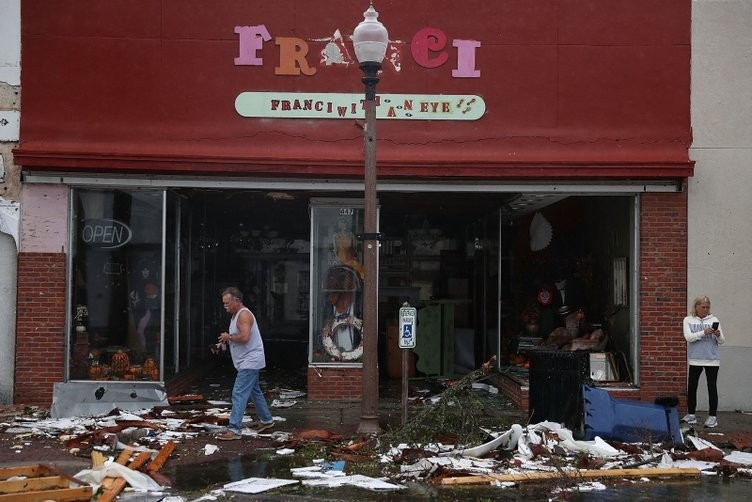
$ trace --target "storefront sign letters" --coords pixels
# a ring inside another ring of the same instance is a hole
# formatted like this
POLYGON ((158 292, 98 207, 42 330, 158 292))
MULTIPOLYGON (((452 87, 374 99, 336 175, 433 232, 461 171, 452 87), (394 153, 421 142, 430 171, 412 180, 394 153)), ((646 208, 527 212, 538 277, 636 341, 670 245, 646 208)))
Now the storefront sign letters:
POLYGON ((119 221, 111 219, 85 219, 81 234, 81 240, 88 245, 94 247, 104 249, 111 249, 123 246, 131 240, 132 232, 130 228, 125 224, 119 221))
MULTIPOLYGON (((263 118, 328 119, 364 119, 363 94, 337 93, 246 92, 242 92, 235 100, 236 111, 243 117, 263 118)), ((376 114, 378 119, 412 120, 476 120, 482 117, 485 112, 485 101, 478 95, 424 95, 402 94, 379 94, 377 98, 376 114)))
MULTIPOLYGON (((308 41, 297 37, 275 37, 274 42, 278 49, 278 64, 275 68, 275 75, 312 76, 317 73, 317 64, 326 66, 340 64, 357 66, 357 62, 352 56, 351 43, 347 43, 338 28, 331 36, 323 39, 312 39, 311 41, 324 44, 323 49, 318 52, 318 63, 313 63, 308 41)), ((441 67, 450 59, 449 52, 445 51, 450 38, 439 28, 426 27, 415 32, 410 44, 410 53, 416 63, 425 68, 432 69, 441 67)), ((273 39, 265 24, 234 27, 234 33, 238 35, 238 56, 233 59, 236 66, 264 66, 264 60, 259 54, 265 43, 273 39)), ((457 39, 450 41, 456 52, 456 66, 451 71, 453 78, 479 78, 482 74, 476 67, 476 51, 482 46, 479 40, 457 39)), ((400 58, 400 41, 390 41, 384 64, 390 64, 398 73, 401 69, 400 58)))

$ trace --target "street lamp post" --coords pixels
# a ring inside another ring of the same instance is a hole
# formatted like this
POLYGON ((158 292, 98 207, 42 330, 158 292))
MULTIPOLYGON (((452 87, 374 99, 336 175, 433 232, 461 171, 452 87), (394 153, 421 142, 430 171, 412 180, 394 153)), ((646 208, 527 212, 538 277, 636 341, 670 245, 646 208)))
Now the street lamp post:
POLYGON ((378 405, 379 397, 377 355, 378 340, 377 321, 377 283, 378 279, 377 266, 378 246, 376 188, 376 85, 379 81, 378 74, 387 49, 388 35, 386 28, 377 20, 378 14, 371 3, 364 15, 364 19, 355 29, 352 36, 356 58, 363 73, 362 81, 365 85, 364 178, 365 219, 364 224, 364 265, 363 334, 363 392, 361 414, 358 433, 367 434, 381 432, 378 419, 378 405))

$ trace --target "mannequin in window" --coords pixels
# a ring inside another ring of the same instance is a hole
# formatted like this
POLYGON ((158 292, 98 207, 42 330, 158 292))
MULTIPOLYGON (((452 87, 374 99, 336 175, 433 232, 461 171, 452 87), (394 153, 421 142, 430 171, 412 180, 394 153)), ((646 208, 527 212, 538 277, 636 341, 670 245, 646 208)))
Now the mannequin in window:
POLYGON ((324 315, 324 322, 321 334, 322 345, 332 359, 338 361, 351 361, 356 360, 362 355, 361 338, 362 321, 360 317, 360 300, 361 282, 356 269, 344 266, 336 266, 329 269, 322 285, 322 289, 326 294, 327 302, 324 315))
POLYGON ((136 285, 129 293, 129 299, 136 331, 137 341, 147 357, 159 358, 160 338, 160 295, 159 282, 151 268, 145 265, 140 268, 136 285))

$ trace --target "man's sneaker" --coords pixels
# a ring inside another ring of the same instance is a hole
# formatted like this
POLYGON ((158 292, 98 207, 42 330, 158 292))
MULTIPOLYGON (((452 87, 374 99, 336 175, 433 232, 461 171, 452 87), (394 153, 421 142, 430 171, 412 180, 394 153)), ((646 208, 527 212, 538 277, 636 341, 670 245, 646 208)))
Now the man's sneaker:
POLYGON ((241 435, 235 432, 230 430, 226 430, 216 436, 216 439, 224 441, 237 440, 241 439, 241 435))
POLYGON ((717 418, 714 416, 709 416, 705 422, 703 427, 710 428, 714 428, 718 426, 717 418))
POLYGON ((697 420, 695 414, 686 414, 681 420, 681 421, 691 425, 697 424, 697 420))
POLYGON ((273 427, 274 425, 274 421, 267 423, 262 422, 258 421, 260 422, 255 422, 250 425, 250 429, 256 433, 260 433, 273 427))

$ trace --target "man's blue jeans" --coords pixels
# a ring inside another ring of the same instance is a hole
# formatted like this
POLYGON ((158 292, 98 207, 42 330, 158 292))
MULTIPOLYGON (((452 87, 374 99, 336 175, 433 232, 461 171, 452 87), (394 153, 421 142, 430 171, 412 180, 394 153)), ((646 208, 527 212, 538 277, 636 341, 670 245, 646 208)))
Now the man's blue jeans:
POLYGON ((235 381, 232 393, 232 409, 228 428, 234 432, 240 434, 242 427, 242 421, 249 398, 252 400, 258 417, 261 422, 268 423, 273 422, 273 417, 270 411, 265 398, 261 390, 259 380, 260 370, 243 369, 238 371, 235 381))

